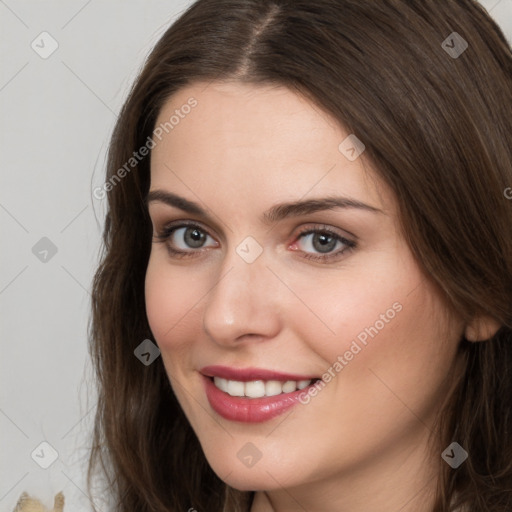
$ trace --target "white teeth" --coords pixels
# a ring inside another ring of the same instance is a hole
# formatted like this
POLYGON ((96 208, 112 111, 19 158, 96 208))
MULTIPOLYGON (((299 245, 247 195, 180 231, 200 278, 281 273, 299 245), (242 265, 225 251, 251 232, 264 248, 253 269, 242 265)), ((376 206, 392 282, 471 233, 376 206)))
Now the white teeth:
POLYGON ((265 393, 265 383, 261 380, 256 381, 245 382, 245 396, 253 398, 263 397, 265 393))
POLYGON ((244 396, 245 392, 245 387, 243 382, 227 380, 227 393, 231 395, 232 396, 244 396))
POLYGON ((283 391, 281 382, 273 380, 271 380, 266 382, 265 387, 265 395, 268 396, 274 396, 282 393, 283 391))
POLYGON ((216 387, 232 396, 242 397, 245 396, 251 398, 261 398, 265 396, 275 396, 284 393, 289 393, 303 389, 311 384, 312 380, 292 381, 288 381, 284 382, 273 380, 266 381, 260 380, 244 382, 230 380, 218 377, 214 377, 214 383, 216 387))
POLYGON ((218 377, 215 377, 214 382, 215 380, 215 385, 221 390, 225 392, 227 392, 228 388, 228 383, 227 379, 222 378, 218 377))
POLYGON ((286 393, 295 391, 296 389, 296 382, 294 381, 286 381, 282 386, 282 390, 286 393))
POLYGON ((300 380, 302 381, 298 381, 297 386, 298 389, 301 390, 308 386, 311 382, 311 380, 300 380))

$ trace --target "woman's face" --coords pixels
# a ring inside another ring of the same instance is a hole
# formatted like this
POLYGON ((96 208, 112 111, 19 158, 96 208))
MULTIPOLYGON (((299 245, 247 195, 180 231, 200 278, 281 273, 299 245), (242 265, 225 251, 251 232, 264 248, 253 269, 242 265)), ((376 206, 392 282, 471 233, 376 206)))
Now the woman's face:
POLYGON ((216 82, 191 85, 175 94, 161 110, 157 124, 169 123, 152 151, 149 208, 155 237, 146 275, 146 304, 149 323, 174 391, 215 473, 233 487, 244 490, 289 490, 296 499, 316 486, 330 492, 342 479, 353 484, 349 493, 357 490, 361 478, 386 474, 387 481, 402 473, 402 484, 441 460, 439 451, 429 460, 426 445, 434 415, 444 400, 463 325, 450 311, 440 291, 426 278, 405 242, 398 223, 396 200, 360 153, 361 146, 327 114, 287 88, 216 82))

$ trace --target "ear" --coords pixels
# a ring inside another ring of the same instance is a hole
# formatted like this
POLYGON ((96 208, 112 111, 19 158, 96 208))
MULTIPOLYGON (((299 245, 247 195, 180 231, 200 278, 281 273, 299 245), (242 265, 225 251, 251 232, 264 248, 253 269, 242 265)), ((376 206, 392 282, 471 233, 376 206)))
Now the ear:
POLYGON ((466 327, 465 332, 465 337, 468 341, 473 342, 485 341, 488 340, 494 336, 501 326, 501 324, 492 317, 485 315, 478 315, 471 320, 466 327))

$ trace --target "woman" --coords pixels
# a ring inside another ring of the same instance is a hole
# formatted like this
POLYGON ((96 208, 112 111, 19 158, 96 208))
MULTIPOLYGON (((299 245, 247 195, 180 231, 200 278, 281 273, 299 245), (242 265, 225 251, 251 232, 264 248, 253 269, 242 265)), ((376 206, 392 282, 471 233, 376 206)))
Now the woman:
POLYGON ((198 0, 169 28, 151 53, 122 110, 111 143, 104 193, 108 198, 103 258, 94 280, 91 348, 99 383, 99 400, 89 478, 101 462, 120 511, 416 511, 511 511, 512 505, 512 205, 505 192, 512 184, 512 62, 509 44, 483 9, 473 0, 315 0, 198 0))

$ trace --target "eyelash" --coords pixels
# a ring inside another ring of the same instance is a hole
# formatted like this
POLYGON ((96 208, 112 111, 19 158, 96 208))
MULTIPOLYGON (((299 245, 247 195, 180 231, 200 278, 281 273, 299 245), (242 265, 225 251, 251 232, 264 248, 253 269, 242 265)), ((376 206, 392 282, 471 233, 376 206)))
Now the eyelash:
MULTIPOLYGON (((337 242, 341 242, 345 247, 333 253, 326 253, 326 255, 320 255, 308 253, 304 253, 302 257, 311 260, 323 262, 329 262, 336 259, 344 253, 353 249, 357 246, 355 242, 347 239, 325 226, 319 225, 313 228, 309 227, 302 230, 297 234, 296 240, 293 244, 297 241, 306 236, 312 234, 325 234, 336 239, 337 242)), ((167 248, 168 251, 172 257, 181 258, 194 257, 205 250, 203 247, 196 250, 185 251, 177 250, 171 247, 167 242, 174 232, 181 228, 192 227, 213 238, 210 234, 197 223, 182 221, 178 224, 172 224, 165 227, 155 235, 155 243, 167 243, 167 248)))

